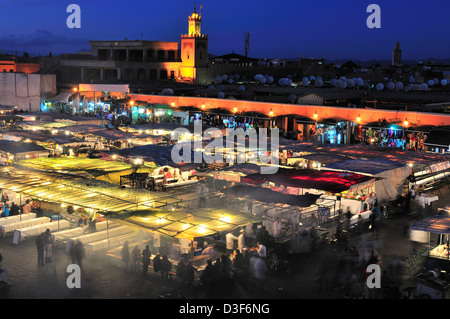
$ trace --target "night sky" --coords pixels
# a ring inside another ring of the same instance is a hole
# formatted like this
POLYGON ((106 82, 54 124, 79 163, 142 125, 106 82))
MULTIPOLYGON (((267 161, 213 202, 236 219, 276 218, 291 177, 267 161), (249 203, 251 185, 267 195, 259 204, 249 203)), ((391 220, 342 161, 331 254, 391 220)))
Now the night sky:
MULTIPOLYGON (((381 60, 390 60, 395 43, 400 41, 404 60, 418 60, 432 58, 444 59, 450 57, 450 1, 446 0, 346 0, 342 1, 262 0, 197 0, 197 11, 202 4, 202 32, 209 35, 209 53, 219 55, 234 52, 244 54, 244 33, 250 32, 250 57, 276 58, 321 57, 328 59, 381 60), (369 29, 366 25, 367 14, 366 9, 371 2, 381 6, 381 29, 369 29)), ((188 0, 69 0, 0 0, 0 48, 5 53, 10 53, 27 51, 31 54, 68 53, 89 49, 88 40, 121 40, 125 38, 151 40, 180 42, 180 34, 187 33, 187 18, 193 11, 194 1, 188 0), (66 8, 71 2, 81 6, 81 29, 69 29, 66 25, 66 8)))

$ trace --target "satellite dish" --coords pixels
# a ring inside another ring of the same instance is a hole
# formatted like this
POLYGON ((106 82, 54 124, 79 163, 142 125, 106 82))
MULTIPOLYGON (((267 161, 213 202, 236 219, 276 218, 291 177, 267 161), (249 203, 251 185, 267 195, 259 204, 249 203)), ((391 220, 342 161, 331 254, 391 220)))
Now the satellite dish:
POLYGON ((346 82, 347 87, 349 88, 353 88, 355 84, 355 81, 352 79, 347 79, 346 82))
POLYGON ((379 83, 376 85, 376 89, 380 91, 384 89, 384 84, 383 83, 379 83))
POLYGON ((222 75, 222 79, 223 81, 227 81, 228 79, 228 75, 224 74, 226 75, 222 75))
POLYGON ((313 81, 317 79, 316 78, 315 76, 311 76, 310 75, 309 80, 313 81))
POLYGON ((234 80, 230 78, 229 80, 228 78, 228 83, 231 84, 235 81, 234 80))
POLYGON ((274 80, 272 76, 268 76, 267 78, 267 82, 269 83, 273 83, 274 80))
POLYGON ((309 82, 309 79, 306 77, 305 76, 302 80, 302 85, 304 86, 308 86, 309 82))
POLYGON ((214 89, 215 88, 214 85, 211 85, 207 88, 210 89, 214 89))
POLYGON ((316 80, 315 82, 315 86, 318 87, 322 87, 323 85, 323 81, 321 80, 316 80))
POLYGON ((341 76, 339 79, 339 80, 344 81, 346 80, 346 77, 345 76, 341 76))
POLYGON ((240 75, 239 74, 235 74, 234 77, 235 80, 239 80, 240 79, 240 75))
POLYGON ((219 92, 218 94, 218 98, 224 98, 225 96, 224 92, 219 92))
POLYGON ((415 78, 411 75, 410 74, 409 81, 411 83, 415 83, 415 78))
POLYGON ((444 79, 442 79, 440 83, 442 83, 440 84, 444 86, 448 84, 448 80, 444 79))
POLYGON ((254 78, 256 81, 260 81, 261 78, 263 78, 265 77, 261 74, 256 74, 254 77, 254 78))
POLYGON ((332 79, 331 81, 331 85, 336 87, 337 85, 336 84, 337 80, 336 79, 332 79))
POLYGON ((174 93, 173 89, 167 88, 166 88, 161 91, 161 95, 173 95, 174 93))
POLYGON ((433 86, 434 85, 434 81, 432 80, 430 80, 426 83, 430 86, 433 86))
POLYGON ((292 84, 292 80, 288 78, 282 78, 281 79, 280 78, 278 82, 280 85, 287 86, 288 86, 292 84))
POLYGON ((387 88, 391 90, 395 89, 395 84, 393 82, 389 82, 388 84, 387 82, 387 88))
POLYGON ((402 82, 397 82, 395 85, 396 89, 398 90, 402 90, 403 88, 404 87, 402 82))
POLYGON ((343 89, 347 88, 347 82, 345 81, 340 81, 339 86, 342 90, 343 89))
POLYGON ((222 83, 222 81, 223 81, 221 76, 217 76, 216 79, 216 83, 222 83))
POLYGON ((424 83, 420 84, 420 90, 426 91, 427 89, 428 91, 428 84, 427 83, 424 83))
POLYGON ((244 85, 240 85, 238 88, 239 91, 245 91, 245 86, 244 85))
POLYGON ((356 86, 360 87, 364 85, 363 80, 361 78, 357 78, 356 81, 356 86))

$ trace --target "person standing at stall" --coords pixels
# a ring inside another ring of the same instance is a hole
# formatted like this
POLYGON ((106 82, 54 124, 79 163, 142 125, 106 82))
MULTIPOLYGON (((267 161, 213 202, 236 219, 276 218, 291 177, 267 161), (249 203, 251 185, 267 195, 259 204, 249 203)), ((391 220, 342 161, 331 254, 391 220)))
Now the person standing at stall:
POLYGON ((54 236, 51 234, 50 229, 46 229, 45 233, 44 234, 44 245, 45 243, 44 249, 45 259, 45 263, 49 263, 52 262, 52 251, 54 240, 54 236))
POLYGON ((143 273, 144 276, 146 276, 148 271, 148 268, 150 264, 151 252, 149 248, 149 245, 146 245, 146 247, 142 252, 143 273))
POLYGON ((8 217, 10 213, 10 209, 9 207, 8 200, 6 200, 3 204, 2 217, 8 217))
POLYGON ((31 213, 31 204, 30 199, 27 199, 25 203, 25 204, 22 209, 23 209, 23 214, 27 214, 31 213))
POLYGON ((130 242, 126 241, 125 242, 121 251, 121 259, 123 263, 124 261, 125 267, 125 271, 128 271, 128 267, 130 262, 130 258, 129 243, 130 242))
POLYGON ((241 229, 238 238, 238 249, 240 253, 243 253, 244 245, 245 247, 245 230, 243 229, 241 229))
POLYGON ((38 258, 38 267, 40 266, 44 266, 44 248, 45 244, 44 239, 44 233, 41 233, 36 239, 35 241, 37 250, 38 258))
POLYGON ((226 235, 226 251, 227 255, 229 255, 233 252, 234 248, 234 241, 239 239, 232 233, 234 232, 228 232, 226 235))
POLYGON ((135 245, 135 246, 131 252, 131 257, 130 255, 132 270, 133 272, 137 272, 136 271, 139 265, 141 253, 139 249, 138 245, 135 245))

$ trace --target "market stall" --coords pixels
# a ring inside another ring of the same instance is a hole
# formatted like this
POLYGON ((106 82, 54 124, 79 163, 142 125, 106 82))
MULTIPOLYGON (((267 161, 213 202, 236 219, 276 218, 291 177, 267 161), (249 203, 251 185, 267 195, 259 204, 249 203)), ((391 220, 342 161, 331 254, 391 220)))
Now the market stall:
MULTIPOLYGON (((450 261, 450 216, 435 215, 416 221, 410 228, 410 240, 417 243, 428 244, 429 247, 428 256, 429 257, 443 261, 450 261)), ((450 263, 448 263, 446 269, 450 270, 450 263)))

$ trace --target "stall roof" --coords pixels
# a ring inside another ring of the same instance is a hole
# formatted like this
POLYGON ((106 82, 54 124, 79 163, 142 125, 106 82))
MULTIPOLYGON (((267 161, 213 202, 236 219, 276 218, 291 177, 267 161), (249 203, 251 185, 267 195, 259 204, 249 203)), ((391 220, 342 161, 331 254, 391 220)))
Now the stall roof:
POLYGON ((340 155, 345 156, 350 159, 383 159, 404 164, 410 162, 425 165, 438 162, 448 161, 447 155, 443 154, 427 152, 416 152, 379 146, 361 145, 362 144, 354 145, 326 144, 311 142, 292 141, 291 140, 280 138, 279 142, 280 148, 300 152, 308 152, 312 154, 325 154, 328 156, 340 155))
POLYGON ((131 213, 124 212, 111 214, 107 214, 106 217, 112 220, 123 224, 157 232, 165 235, 177 238, 192 238, 210 235, 220 232, 230 231, 248 224, 263 221, 263 218, 250 214, 239 212, 225 208, 212 209, 204 208, 192 210, 188 209, 173 210, 152 210, 134 211, 131 213))
POLYGON ((73 133, 88 133, 93 132, 106 130, 106 127, 102 125, 85 124, 81 124, 79 125, 73 125, 67 126, 63 128, 65 131, 69 131, 73 133))
POLYGON ((303 207, 308 207, 314 204, 321 195, 310 194, 304 195, 294 195, 286 194, 275 191, 265 188, 257 187, 246 185, 238 185, 233 187, 225 189, 224 192, 231 195, 239 197, 245 197, 247 196, 254 200, 262 202, 271 203, 280 203, 294 206, 303 207))
POLYGON ((179 202, 179 198, 166 194, 151 194, 146 190, 127 188, 122 188, 118 185, 107 182, 70 174, 40 171, 33 168, 33 170, 16 166, 12 168, 4 168, 0 170, 0 187, 7 191, 13 191, 32 198, 55 203, 77 206, 102 211, 113 211, 154 209, 168 205, 173 205, 179 202))
POLYGON ((410 228, 410 230, 422 231, 427 232, 441 234, 450 234, 450 216, 435 215, 416 221, 410 228))
POLYGON ((278 185, 288 186, 301 188, 314 189, 335 193, 339 193, 350 189, 354 185, 369 181, 372 177, 360 174, 350 173, 344 173, 336 171, 318 170, 303 169, 301 170, 279 168, 277 174, 252 174, 242 178, 241 181, 250 184, 261 184, 265 182, 272 182, 278 185))
POLYGON ((332 163, 327 165, 327 169, 334 169, 347 171, 358 172, 358 173, 375 175, 386 171, 403 167, 408 166, 404 163, 394 162, 388 160, 378 159, 370 159, 366 160, 360 159, 354 159, 352 160, 347 160, 339 162, 332 163))
POLYGON ((41 146, 32 143, 16 142, 4 140, 0 140, 0 150, 11 154, 27 153, 38 152, 48 152, 48 150, 41 146))

